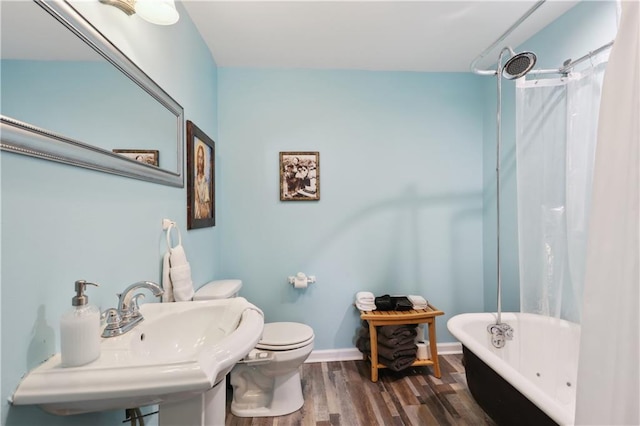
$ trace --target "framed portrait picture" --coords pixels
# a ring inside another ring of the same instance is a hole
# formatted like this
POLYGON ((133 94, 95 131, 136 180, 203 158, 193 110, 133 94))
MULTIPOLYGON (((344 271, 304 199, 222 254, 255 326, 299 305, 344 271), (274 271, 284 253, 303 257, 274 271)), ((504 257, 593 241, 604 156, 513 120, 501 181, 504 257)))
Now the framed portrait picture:
POLYGON ((215 175, 214 171, 215 149, 214 141, 210 138, 192 122, 187 119, 187 229, 210 227, 215 225, 215 175))
POLYGON ((159 151, 157 150, 126 149, 113 149, 112 151, 119 154, 136 161, 155 166, 159 166, 159 151))
POLYGON ((280 152, 280 186, 280 201, 316 201, 320 199, 320 183, 319 160, 319 152, 280 152))

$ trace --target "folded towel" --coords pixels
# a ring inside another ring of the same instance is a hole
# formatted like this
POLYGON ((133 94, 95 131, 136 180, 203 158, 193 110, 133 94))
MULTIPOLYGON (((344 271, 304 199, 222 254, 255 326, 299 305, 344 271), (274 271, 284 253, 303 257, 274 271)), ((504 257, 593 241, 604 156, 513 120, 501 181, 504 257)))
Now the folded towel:
POLYGON ((375 298, 374 302, 378 310, 383 311, 388 311, 393 310, 400 311, 404 311, 413 309, 413 306, 409 299, 405 296, 396 296, 384 295, 375 298))
POLYGON ((405 325, 394 325, 382 326, 378 328, 378 335, 382 335, 388 338, 400 338, 409 337, 413 338, 417 336, 416 324, 407 324, 405 325))
POLYGON ((426 309, 428 306, 427 300, 423 297, 418 295, 408 295, 407 297, 412 304, 414 309, 426 309))
POLYGON ((356 302, 356 307, 361 311, 372 311, 376 309, 376 308, 375 304, 371 304, 356 302))
MULTIPOLYGON (((416 335, 411 334, 406 336, 395 337, 389 338, 382 334, 377 332, 377 341, 379 346, 381 345, 389 348, 393 348, 406 345, 415 343, 416 335)), ((370 340, 370 334, 368 328, 362 326, 358 331, 357 338, 362 338, 366 340, 370 340)))
POLYGON ((361 291, 356 294, 356 301, 361 302, 367 302, 374 303, 375 299, 375 297, 373 293, 366 291, 361 291))
POLYGON ((400 358, 407 357, 411 357, 415 359, 417 354, 417 345, 413 344, 403 346, 399 346, 393 349, 382 345, 378 345, 378 355, 386 359, 393 360, 400 358))
POLYGON ((379 356, 378 358, 379 362, 383 364, 392 370, 397 372, 405 369, 411 366, 416 359, 416 356, 411 356, 403 357, 392 360, 379 356))
MULTIPOLYGON (((415 357, 417 353, 417 346, 412 342, 410 342, 401 346, 391 347, 386 346, 380 343, 377 345, 378 355, 386 358, 392 360, 402 357, 411 356, 415 357)), ((362 337, 359 337, 356 341, 356 347, 363 353, 369 354, 371 351, 371 345, 370 340, 362 337)))

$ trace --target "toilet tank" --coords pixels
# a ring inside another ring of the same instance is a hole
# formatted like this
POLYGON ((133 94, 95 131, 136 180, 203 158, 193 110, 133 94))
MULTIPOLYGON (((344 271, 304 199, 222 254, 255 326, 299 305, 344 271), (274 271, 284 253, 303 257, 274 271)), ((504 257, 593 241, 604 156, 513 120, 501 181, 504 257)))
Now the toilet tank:
POLYGON ((199 288, 195 293, 193 297, 193 301, 201 300, 224 299, 236 297, 242 286, 242 281, 237 279, 227 279, 225 280, 215 280, 208 283, 199 288))

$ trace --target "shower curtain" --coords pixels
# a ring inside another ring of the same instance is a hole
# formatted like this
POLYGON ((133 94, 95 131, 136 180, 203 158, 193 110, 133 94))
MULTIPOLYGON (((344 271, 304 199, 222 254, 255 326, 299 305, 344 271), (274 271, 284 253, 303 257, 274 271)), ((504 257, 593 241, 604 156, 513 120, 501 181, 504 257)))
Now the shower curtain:
POLYGON ((600 114, 589 237, 578 372, 575 423, 579 425, 640 425, 640 318, 639 313, 640 305, 640 97, 640 1, 623 1, 620 25, 605 76, 600 114))
POLYGON ((516 83, 516 131, 518 227, 520 270, 520 301, 522 312, 536 313, 580 323, 593 170, 601 88, 608 51, 593 58, 587 67, 562 78, 531 80, 519 79, 516 83))

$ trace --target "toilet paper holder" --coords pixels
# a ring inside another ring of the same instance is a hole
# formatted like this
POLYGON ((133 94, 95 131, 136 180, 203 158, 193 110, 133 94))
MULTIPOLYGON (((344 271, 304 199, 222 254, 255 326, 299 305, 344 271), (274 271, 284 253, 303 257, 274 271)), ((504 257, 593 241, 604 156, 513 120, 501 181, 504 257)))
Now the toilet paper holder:
POLYGON ((299 272, 294 276, 288 276, 288 283, 293 285, 297 288, 306 288, 310 284, 316 282, 316 276, 307 276, 303 272, 299 272))

